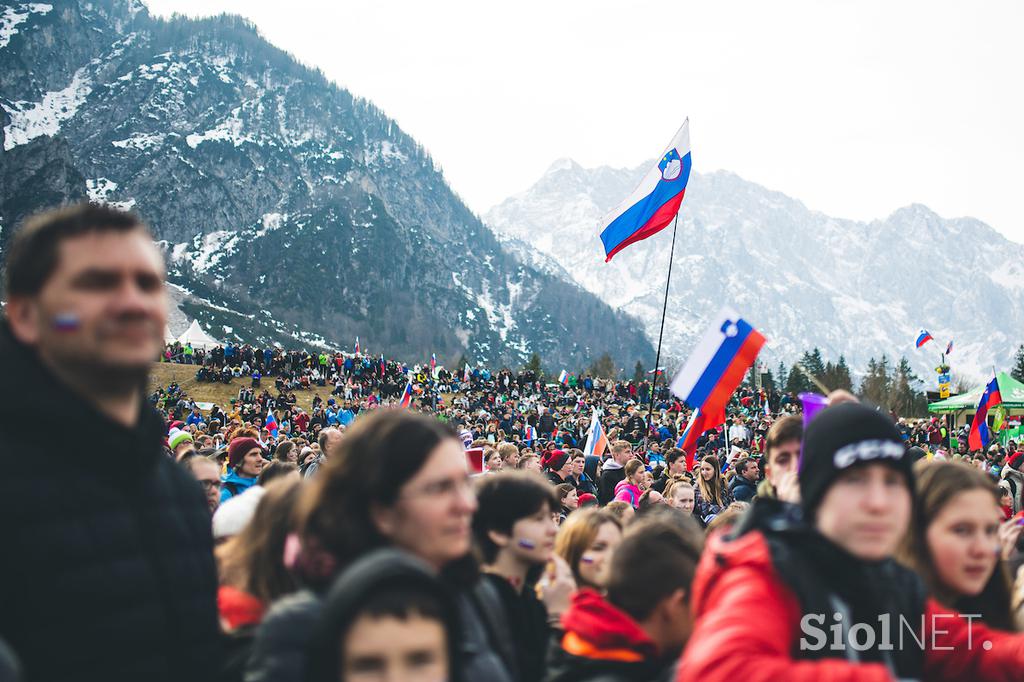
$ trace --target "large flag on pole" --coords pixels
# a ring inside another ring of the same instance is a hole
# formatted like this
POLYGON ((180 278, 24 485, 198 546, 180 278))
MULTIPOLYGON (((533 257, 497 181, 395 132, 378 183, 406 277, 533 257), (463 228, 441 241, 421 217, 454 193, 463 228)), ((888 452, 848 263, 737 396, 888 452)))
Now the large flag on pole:
POLYGON ((686 464, 688 472, 693 469, 697 443, 702 434, 717 427, 725 422, 724 410, 709 416, 699 409, 695 409, 692 414, 687 426, 677 441, 676 447, 683 450, 686 456, 686 464))
POLYGON ((915 342, 916 348, 920 348, 928 342, 932 341, 934 339, 927 330, 921 329, 915 342))
POLYGON ((600 423, 598 412, 595 410, 592 416, 592 420, 589 428, 585 447, 583 452, 585 456, 595 456, 600 457, 604 452, 608 444, 607 438, 600 423))
POLYGON ((691 407, 709 415, 723 413, 730 398, 755 360, 766 338, 730 308, 723 308, 713 320, 684 366, 671 383, 671 390, 691 407))
POLYGON ((971 450, 982 450, 989 446, 990 434, 987 423, 988 412, 1002 402, 997 378, 993 377, 981 397, 969 433, 968 442, 971 450))
POLYGON ((633 192, 604 218, 600 235, 606 254, 606 262, 625 247, 654 235, 668 225, 676 215, 683 199, 691 168, 690 139, 689 141, 688 118, 683 124, 661 156, 657 165, 650 170, 633 192))

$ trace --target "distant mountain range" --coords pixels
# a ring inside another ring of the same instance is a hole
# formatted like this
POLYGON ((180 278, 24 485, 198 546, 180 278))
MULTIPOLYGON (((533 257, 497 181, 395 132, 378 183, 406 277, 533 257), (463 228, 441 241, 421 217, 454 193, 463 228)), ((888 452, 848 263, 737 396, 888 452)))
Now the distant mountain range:
POLYGON ((0 250, 18 221, 38 209, 85 197, 136 210, 149 222, 165 251, 175 298, 185 316, 199 319, 215 337, 263 343, 349 345, 359 335, 363 348, 421 362, 436 352, 441 362, 454 363, 460 356, 493 364, 519 365, 536 351, 550 370, 582 368, 607 350, 621 366, 653 362, 653 349, 639 322, 571 282, 516 259, 454 193, 425 149, 371 103, 358 99, 265 41, 249 23, 237 17, 157 20, 136 0, 54 1, 10 4, 0 12, 0 250))
MULTIPOLYGON (((867 223, 835 218, 810 210, 800 202, 724 171, 692 174, 680 215, 665 335, 671 365, 686 357, 709 317, 729 302, 770 338, 760 358, 772 370, 781 360, 788 364, 816 345, 834 362, 843 354, 854 372, 864 373, 869 357, 906 355, 928 387, 935 386, 934 369, 950 338, 956 342, 949 360, 954 372, 978 380, 996 368, 1008 368, 1018 345, 1024 341, 1024 246, 1007 240, 986 224, 971 218, 943 219, 923 205, 906 206, 884 219, 867 223), (937 339, 918 351, 913 343, 922 326, 937 339)), ((532 187, 499 203, 483 217, 521 261, 583 287, 620 310, 640 316, 649 337, 656 341, 661 316, 672 228, 627 248, 606 265, 598 236, 600 218, 631 192, 651 164, 630 168, 584 168, 569 159, 556 161, 532 187)))

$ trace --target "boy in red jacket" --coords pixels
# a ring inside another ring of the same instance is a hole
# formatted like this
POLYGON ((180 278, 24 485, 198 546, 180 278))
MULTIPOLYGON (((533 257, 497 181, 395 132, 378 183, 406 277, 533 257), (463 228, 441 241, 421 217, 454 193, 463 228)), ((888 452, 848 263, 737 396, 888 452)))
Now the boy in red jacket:
POLYGON ((909 525, 913 490, 912 466, 892 419, 864 405, 847 402, 824 409, 809 425, 804 437, 800 476, 801 508, 772 501, 754 507, 736 537, 714 536, 709 540, 693 583, 694 632, 680 662, 676 681, 828 681, 959 680, 1019 680, 1024 678, 1024 636, 990 630, 974 616, 953 612, 927 597, 919 577, 893 561, 892 554, 909 525))

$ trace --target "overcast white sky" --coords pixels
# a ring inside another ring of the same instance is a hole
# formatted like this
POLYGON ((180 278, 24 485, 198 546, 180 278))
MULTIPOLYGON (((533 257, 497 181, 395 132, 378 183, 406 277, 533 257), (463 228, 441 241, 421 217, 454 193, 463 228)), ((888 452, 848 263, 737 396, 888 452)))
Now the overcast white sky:
POLYGON ((516 0, 512 2, 424 0, 144 0, 156 15, 236 13, 253 20, 265 37, 358 95, 372 100, 431 152, 453 187, 477 213, 532 184, 556 158, 571 157, 583 165, 633 166, 660 153, 684 118, 689 115, 695 171, 726 169, 804 201, 809 207, 840 217, 872 220, 912 202, 924 203, 945 217, 975 215, 1013 239, 1024 242, 1024 38, 1024 3, 1020 0, 776 0, 619 0, 516 0))

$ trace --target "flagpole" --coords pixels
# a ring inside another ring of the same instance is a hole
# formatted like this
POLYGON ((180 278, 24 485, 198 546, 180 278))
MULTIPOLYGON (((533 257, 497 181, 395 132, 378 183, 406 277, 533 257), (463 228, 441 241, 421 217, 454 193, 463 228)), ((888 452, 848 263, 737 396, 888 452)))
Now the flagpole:
POLYGON ((670 257, 663 304, 663 311, 661 320, 654 372, 654 377, 651 388, 649 408, 647 420, 648 429, 648 433, 645 438, 645 442, 649 441, 649 434, 652 423, 653 406, 659 373, 661 349, 666 315, 674 254, 674 245, 676 240, 676 236, 678 221, 678 212, 674 218, 673 229, 673 234, 670 252, 670 257))

